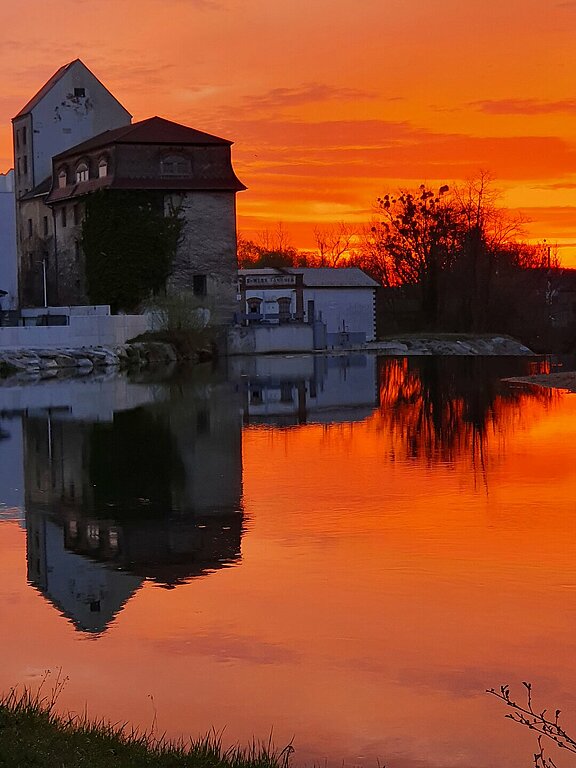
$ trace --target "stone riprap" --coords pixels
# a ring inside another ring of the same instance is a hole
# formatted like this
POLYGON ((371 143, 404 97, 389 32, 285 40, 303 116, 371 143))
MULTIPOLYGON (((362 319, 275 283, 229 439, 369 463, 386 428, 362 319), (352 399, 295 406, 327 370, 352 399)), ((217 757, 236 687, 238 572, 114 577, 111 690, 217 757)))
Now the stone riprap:
POLYGON ((507 336, 487 336, 451 338, 439 336, 415 336, 410 338, 392 339, 374 342, 365 345, 365 349, 382 355, 403 356, 436 355, 463 356, 529 356, 534 354, 530 349, 517 340, 507 336))
POLYGON ((158 364, 176 363, 177 355, 172 345, 160 342, 126 344, 114 347, 40 349, 0 350, 0 370, 4 368, 4 373, 14 373, 22 377, 41 378, 49 378, 61 375, 86 375, 98 370, 123 367, 145 367, 158 364))

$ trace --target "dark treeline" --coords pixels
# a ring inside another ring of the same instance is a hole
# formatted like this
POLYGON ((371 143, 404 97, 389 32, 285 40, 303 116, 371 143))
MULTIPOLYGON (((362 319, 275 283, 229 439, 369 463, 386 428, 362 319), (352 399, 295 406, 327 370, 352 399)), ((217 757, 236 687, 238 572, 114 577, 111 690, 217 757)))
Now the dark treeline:
POLYGON ((508 333, 521 338, 538 351, 548 351, 553 348, 568 351, 574 331, 573 313, 558 305, 559 298, 570 303, 576 295, 576 283, 572 286, 572 270, 560 270, 556 251, 545 243, 529 244, 522 240, 522 221, 496 204, 497 196, 486 177, 482 175, 464 187, 451 189, 446 184, 435 191, 422 184, 417 190, 385 195, 377 200, 376 214, 371 224, 358 231, 343 223, 315 230, 316 248, 315 252, 303 252, 293 248, 281 226, 273 234, 267 233, 257 242, 240 239, 239 260, 241 267, 290 266, 359 266, 381 284, 379 307, 379 330, 381 334, 406 331, 438 331, 468 333, 508 333))

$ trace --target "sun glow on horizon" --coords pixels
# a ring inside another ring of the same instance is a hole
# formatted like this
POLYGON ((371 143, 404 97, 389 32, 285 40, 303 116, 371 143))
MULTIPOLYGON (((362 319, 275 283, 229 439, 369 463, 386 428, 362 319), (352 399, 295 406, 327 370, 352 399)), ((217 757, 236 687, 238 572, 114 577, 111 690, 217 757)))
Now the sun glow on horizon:
POLYGON ((558 1, 544 8, 539 0, 493 2, 442 0, 432 6, 423 0, 393 1, 384 10, 380 2, 367 0, 360 13, 351 0, 281 3, 248 0, 240 6, 230 1, 127 0, 114 10, 118 23, 111 27, 103 11, 110 2, 80 4, 65 0, 47 16, 41 0, 31 0, 24 37, 18 8, 5 8, 5 43, 0 54, 4 77, 0 108, 0 171, 12 167, 10 119, 60 65, 79 56, 138 119, 157 114, 234 140, 233 156, 236 172, 249 189, 238 197, 238 226, 247 235, 284 222, 296 248, 311 248, 314 226, 340 221, 358 224, 369 220, 376 197, 400 187, 434 186, 471 177, 481 169, 488 171, 506 191, 505 203, 524 214, 528 239, 557 243, 565 265, 576 263, 576 100, 572 96, 576 53, 572 44, 576 4, 558 1), (77 45, 67 30, 92 29, 90 40, 77 45))

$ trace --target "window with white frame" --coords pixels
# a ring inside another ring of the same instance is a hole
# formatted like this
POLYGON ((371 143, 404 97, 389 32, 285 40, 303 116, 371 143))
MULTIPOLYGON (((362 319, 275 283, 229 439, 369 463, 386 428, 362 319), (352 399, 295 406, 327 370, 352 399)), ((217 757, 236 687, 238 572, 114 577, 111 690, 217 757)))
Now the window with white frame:
POLYGON ((108 160, 105 158, 101 158, 99 162, 98 169, 98 174, 99 178, 103 178, 107 176, 108 174, 108 160))
POLYGON ((67 172, 65 168, 61 168, 58 174, 58 188, 62 188, 66 187, 67 183, 67 172))
POLYGON ((76 169, 76 183, 88 181, 89 177, 89 171, 87 163, 80 163, 76 169))

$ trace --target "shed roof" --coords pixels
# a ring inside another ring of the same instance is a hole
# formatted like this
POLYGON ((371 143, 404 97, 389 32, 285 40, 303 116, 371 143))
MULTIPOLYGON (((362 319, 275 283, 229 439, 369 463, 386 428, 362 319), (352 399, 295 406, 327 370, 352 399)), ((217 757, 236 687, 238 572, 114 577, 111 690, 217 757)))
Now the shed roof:
POLYGON ((293 274, 302 274, 304 285, 308 287, 337 287, 376 288, 380 285, 358 267, 336 268, 329 267, 311 268, 296 268, 289 267, 281 269, 270 268, 256 269, 247 269, 239 270, 239 275, 254 276, 293 274))

